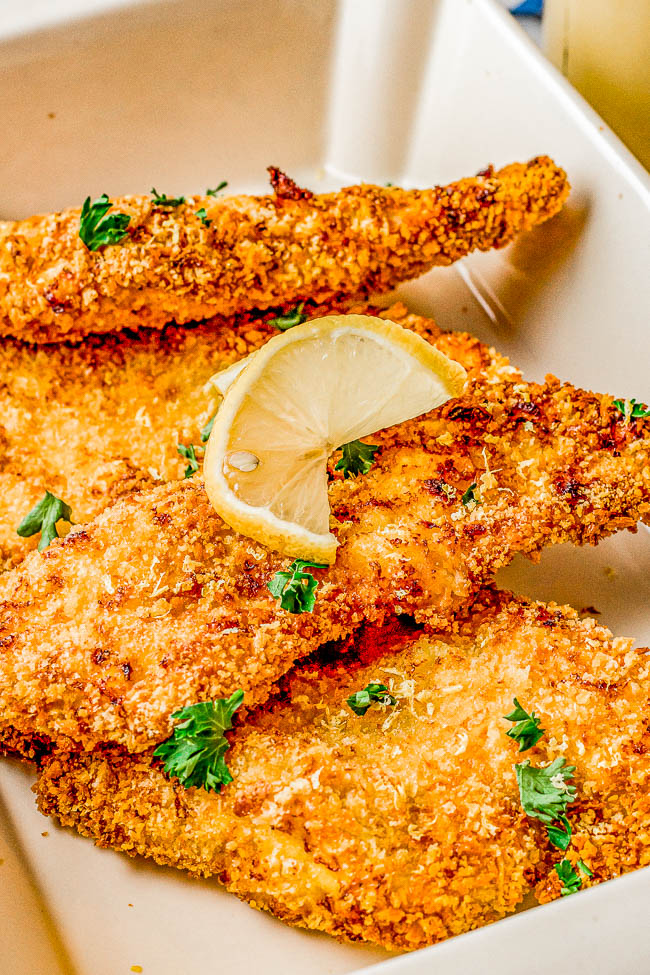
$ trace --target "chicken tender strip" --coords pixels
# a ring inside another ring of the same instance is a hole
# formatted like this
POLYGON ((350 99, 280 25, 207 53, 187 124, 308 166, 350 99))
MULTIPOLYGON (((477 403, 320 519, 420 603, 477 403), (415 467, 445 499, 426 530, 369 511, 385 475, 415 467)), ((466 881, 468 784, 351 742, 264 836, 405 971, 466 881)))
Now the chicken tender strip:
POLYGON ((355 941, 374 941, 388 948, 414 949, 466 931, 511 913, 540 876, 563 857, 547 843, 544 827, 523 814, 513 766, 527 756, 536 767, 562 755, 576 768, 577 809, 591 809, 591 820, 580 819, 582 856, 594 872, 593 884, 650 862, 650 805, 648 800, 650 655, 566 607, 525 602, 506 593, 483 591, 468 617, 454 623, 449 632, 424 635, 403 624, 366 629, 350 652, 325 663, 322 657, 299 665, 283 682, 281 695, 235 727, 227 760, 235 780, 217 795, 169 781, 148 754, 133 756, 108 748, 92 754, 58 754, 48 760, 36 786, 41 810, 103 845, 218 879, 244 900, 289 922, 355 941), (546 736, 523 757, 506 735, 513 696, 540 717, 546 736), (385 684, 398 703, 393 707, 375 704, 361 717, 350 711, 345 698, 374 681, 385 684), (600 855, 617 838, 608 861, 600 855))
MULTIPOLYGON (((261 317, 250 315, 188 327, 167 326, 163 331, 146 330, 114 336, 90 337, 82 344, 33 347, 9 338, 0 343, 0 525, 0 568, 12 568, 37 546, 38 537, 20 538, 15 528, 48 489, 71 506, 73 519, 79 525, 91 520, 119 498, 158 483, 182 478, 187 462, 178 455, 177 444, 201 444, 201 430, 216 411, 215 393, 204 389, 210 376, 260 347, 278 330, 261 317)), ((464 333, 442 334, 432 320, 409 314, 404 304, 396 303, 385 311, 364 303, 345 307, 350 312, 383 316, 412 329, 462 363, 471 376, 509 375, 507 361, 464 333)), ((341 310, 340 305, 310 306, 304 309, 310 319, 341 310)))
POLYGON ((120 500, 92 523, 75 530, 0 579, 0 727, 90 749, 103 742, 115 742, 137 752, 170 735, 173 711, 195 701, 224 697, 242 688, 248 708, 266 699, 276 681, 297 660, 328 641, 346 637, 365 620, 375 622, 391 614, 409 614, 431 627, 441 626, 470 603, 480 587, 519 551, 534 557, 546 545, 568 541, 592 543, 622 528, 635 529, 637 520, 650 512, 650 421, 625 419, 609 397, 584 392, 550 377, 545 384, 500 381, 476 379, 465 396, 423 416, 373 436, 380 447, 372 470, 355 481, 345 480, 330 461, 332 524, 341 544, 333 567, 312 570, 319 583, 314 611, 295 615, 283 610, 268 590, 268 581, 290 561, 228 528, 211 506, 200 483, 172 483, 120 500))
POLYGON ((358 298, 389 289, 438 265, 447 265, 473 251, 505 246, 518 234, 558 213, 568 193, 567 175, 546 156, 443 186, 420 191, 364 185, 318 195, 301 190, 284 177, 275 180, 276 194, 271 196, 189 197, 185 204, 172 208, 157 207, 150 195, 115 199, 111 212, 127 213, 131 220, 123 241, 91 252, 79 237, 80 208, 0 225, 0 333, 33 342, 52 342, 142 326, 160 328, 172 320, 179 324, 216 315, 231 315, 308 299, 321 303, 343 295, 358 298))

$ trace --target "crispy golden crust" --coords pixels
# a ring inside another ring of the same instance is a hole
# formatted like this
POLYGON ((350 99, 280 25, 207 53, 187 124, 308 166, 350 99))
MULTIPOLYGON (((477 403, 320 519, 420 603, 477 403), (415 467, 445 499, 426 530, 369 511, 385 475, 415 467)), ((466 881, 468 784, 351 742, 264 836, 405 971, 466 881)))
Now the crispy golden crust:
MULTIPOLYGON (((636 746, 641 752, 632 777, 619 774, 612 777, 603 799, 599 794, 580 798, 571 809, 573 832, 572 842, 566 856, 583 882, 583 886, 591 886, 605 880, 617 877, 643 866, 650 866, 650 781, 648 753, 650 749, 650 734, 648 730, 647 712, 645 718, 646 732, 645 739, 636 746), (576 864, 581 859, 594 874, 593 880, 587 880, 576 864)), ((562 885, 554 866, 560 858, 547 848, 544 858, 546 869, 535 889, 535 896, 540 903, 547 903, 560 897, 562 885)))
POLYGON ((601 536, 635 525, 650 509, 650 420, 626 422, 609 397, 584 392, 551 378, 543 385, 504 381, 511 367, 498 363, 490 365, 462 399, 372 437, 381 445, 372 471, 352 482, 331 469, 332 526, 341 543, 335 566, 313 572, 321 580, 314 612, 295 615, 280 609, 266 587, 272 575, 290 561, 227 528, 210 506, 200 482, 168 484, 118 502, 95 521, 29 558, 0 581, 0 729, 14 726, 20 733, 72 739, 86 749, 110 740, 136 751, 168 736, 172 711, 196 700, 225 696, 242 687, 248 707, 267 698, 273 684, 295 661, 327 641, 347 636, 363 621, 377 621, 391 613, 408 613, 430 626, 442 625, 471 601, 479 587, 519 551, 533 555, 546 545, 564 541, 595 543, 601 536), (481 504, 463 505, 463 493, 476 483, 481 504))
MULTIPOLYGON (((0 517, 0 567, 10 568, 36 547, 37 537, 25 539, 16 534, 16 526, 48 489, 70 505, 75 523, 87 523, 120 497, 164 481, 182 478, 186 463, 177 453, 177 444, 200 444, 200 430, 215 412, 216 397, 203 387, 210 376, 256 349, 278 331, 263 318, 248 315, 227 321, 219 319, 189 328, 169 326, 162 331, 143 330, 118 336, 89 337, 82 345, 28 346, 10 338, 0 342, 0 517)), ((383 311, 366 303, 346 306, 351 311, 386 316, 414 330, 461 362, 472 376, 506 365, 504 360, 464 333, 441 334, 433 321, 410 314, 400 302, 383 311)), ((305 310, 310 318, 341 310, 338 305, 317 306, 310 304, 305 310)))
POLYGON ((230 315, 307 299, 322 303, 341 295, 359 297, 386 290, 435 266, 449 264, 473 250, 504 246, 516 235, 558 212, 569 192, 565 173, 545 156, 431 190, 414 191, 363 185, 300 200, 281 195, 256 197, 189 197, 186 204, 171 210, 154 207, 151 196, 115 199, 113 209, 131 216, 127 237, 119 244, 90 252, 78 237, 80 209, 0 225, 0 333, 36 342, 50 342, 144 326, 160 328, 172 320, 180 324, 216 315, 230 315), (203 206, 211 223, 205 225, 195 212, 203 206))
POLYGON ((0 756, 18 757, 28 761, 37 761, 45 753, 51 751, 51 741, 43 737, 22 735, 13 728, 5 728, 0 733, 0 756))
POLYGON ((528 755, 537 766, 563 754, 575 766, 580 808, 590 806, 592 819, 580 818, 582 856, 595 872, 592 884, 650 861, 650 812, 647 801, 649 656, 568 608, 525 602, 506 593, 483 591, 467 619, 456 621, 450 631, 425 636, 402 624, 366 629, 350 654, 301 664, 284 679, 280 696, 253 714, 232 733, 228 763, 235 780, 218 796, 169 782, 147 754, 135 757, 110 749, 90 754, 54 755, 45 766, 37 786, 40 808, 100 843, 205 876, 215 874, 240 897, 288 921, 349 939, 374 941, 391 948, 413 949, 470 929, 510 913, 555 860, 541 828, 522 813, 513 767, 522 757, 506 734, 513 695, 540 716, 547 735, 528 755), (395 709, 375 706, 358 718, 346 706, 346 697, 375 679, 386 684, 399 701, 395 709), (592 851, 615 832, 617 845, 609 860, 592 851))

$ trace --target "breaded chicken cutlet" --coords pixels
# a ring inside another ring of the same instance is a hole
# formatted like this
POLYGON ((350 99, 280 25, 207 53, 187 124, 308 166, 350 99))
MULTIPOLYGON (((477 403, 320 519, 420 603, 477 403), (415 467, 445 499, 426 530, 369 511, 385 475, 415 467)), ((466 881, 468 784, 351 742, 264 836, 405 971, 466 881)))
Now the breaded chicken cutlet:
MULTIPOLYGON (((37 537, 22 538, 15 529, 48 489, 71 507, 73 520, 80 525, 93 519, 117 499, 158 483, 181 478, 187 462, 179 456, 177 445, 201 444, 201 430, 214 414, 217 400, 204 386, 211 375, 252 352, 279 331, 268 320, 270 316, 243 315, 229 321, 218 319, 191 327, 168 326, 164 329, 89 338, 79 345, 30 346, 10 338, 0 342, 0 530, 0 568, 10 568, 36 547, 37 537)), ((433 321, 412 314, 399 302, 384 311, 369 304, 345 304, 345 310, 387 317, 415 331, 461 363, 472 378, 483 376, 487 380, 518 375, 505 360, 465 333, 441 333, 433 321)), ((308 320, 342 310, 340 305, 315 306, 312 302, 303 309, 308 320)))
POLYGON ((594 875, 589 885, 650 863, 650 732, 649 719, 650 655, 566 607, 524 601, 507 593, 484 589, 467 617, 456 620, 447 632, 425 634, 403 623, 364 629, 352 652, 303 662, 282 681, 280 695, 236 725, 226 759, 234 780, 217 795, 167 779, 149 752, 135 757, 115 748, 46 757, 36 788, 41 810, 103 845, 205 876, 215 875, 240 898, 289 922, 352 940, 368 940, 391 948, 414 949, 479 926, 511 913, 538 881, 559 897, 546 875, 563 855, 549 845, 543 826, 523 813, 513 766, 527 756, 534 766, 546 766, 559 756, 575 767, 576 800, 566 811, 577 833, 566 857, 581 856, 594 875), (513 696, 540 718, 545 735, 524 757, 506 734, 513 696), (353 713, 345 699, 374 681, 386 686, 397 704, 373 704, 363 716, 353 713))
POLYGON ((0 225, 0 333, 32 342, 52 342, 142 326, 161 328, 172 320, 179 324, 216 315, 232 315, 309 299, 322 303, 343 296, 360 298, 385 291, 438 265, 447 265, 473 251, 505 246, 518 234, 558 213, 568 193, 567 175, 546 156, 443 186, 421 191, 363 185, 318 195, 299 188, 278 171, 273 171, 274 196, 190 197, 177 205, 158 204, 152 195, 114 199, 110 214, 123 213, 129 224, 120 241, 91 251, 79 237, 80 208, 0 225))
POLYGON ((172 713, 182 706, 244 690, 246 708, 263 701, 292 663, 328 641, 345 638, 364 621, 377 622, 392 614, 409 614, 428 626, 440 626, 469 605, 479 589, 519 551, 534 557, 544 546, 561 542, 593 543, 619 529, 631 529, 650 513, 650 420, 625 417, 609 397, 585 392, 551 378, 544 384, 506 381, 497 374, 473 380, 464 396, 436 410, 372 436, 380 446, 371 471, 352 482, 330 468, 329 495, 333 526, 341 544, 333 567, 312 570, 319 583, 313 612, 294 614, 283 610, 267 588, 275 573, 286 569, 289 561, 227 527, 212 508, 200 482, 171 483, 117 502, 94 522, 75 530, 42 553, 31 553, 18 568, 0 579, 0 733, 11 728, 27 737, 43 735, 65 748, 67 739, 86 750, 109 741, 139 752, 170 735, 172 713))

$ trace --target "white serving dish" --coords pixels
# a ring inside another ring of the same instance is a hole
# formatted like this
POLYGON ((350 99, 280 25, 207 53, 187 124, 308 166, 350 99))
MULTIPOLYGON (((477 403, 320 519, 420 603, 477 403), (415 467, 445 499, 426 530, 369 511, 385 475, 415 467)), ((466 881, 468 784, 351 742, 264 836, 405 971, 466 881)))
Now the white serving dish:
MULTIPOLYGON (((0 217, 18 217, 79 202, 88 194, 146 191, 154 184, 174 195, 228 179, 233 189, 262 189, 267 164, 278 164, 314 189, 360 179, 425 186, 540 153, 550 153, 568 170, 574 188, 564 214, 503 252, 472 257, 456 267, 435 272, 401 291, 415 310, 433 314, 444 327, 465 328, 509 353, 535 379, 550 371, 590 388, 650 400, 648 305, 650 190, 646 173, 590 109, 544 60, 502 9, 489 0, 174 0, 47 3, 33 1, 10 9, 0 30, 2 146, 0 153, 0 217), (29 11, 49 26, 28 31, 29 11)), ((547 973, 549 964, 558 972, 637 975, 648 972, 650 873, 649 869, 391 962, 382 950, 338 944, 326 937, 294 930, 243 905, 212 882, 190 880, 178 872, 102 850, 40 817, 29 790, 32 772, 5 761, 0 772, 0 973, 114 975, 140 965, 145 975, 298 971, 321 975, 348 972, 379 962, 377 973, 547 973)), ((537 567, 517 560, 498 580, 530 595, 598 607, 613 630, 650 644, 650 534, 644 529, 587 551, 566 546, 547 552, 537 567)))

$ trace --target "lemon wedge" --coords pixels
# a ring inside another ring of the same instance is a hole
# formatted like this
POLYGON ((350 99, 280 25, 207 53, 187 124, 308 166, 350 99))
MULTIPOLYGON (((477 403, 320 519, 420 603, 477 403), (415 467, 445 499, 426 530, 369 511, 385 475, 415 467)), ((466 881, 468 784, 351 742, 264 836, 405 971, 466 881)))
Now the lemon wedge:
POLYGON ((334 561, 338 541, 330 531, 326 462, 331 452, 342 445, 428 411, 462 392, 466 381, 466 371, 413 332, 391 321, 365 316, 330 316, 299 325, 273 338, 245 360, 218 374, 212 382, 224 397, 214 421, 204 460, 205 487, 213 507, 232 528, 282 553, 327 564, 334 561))

